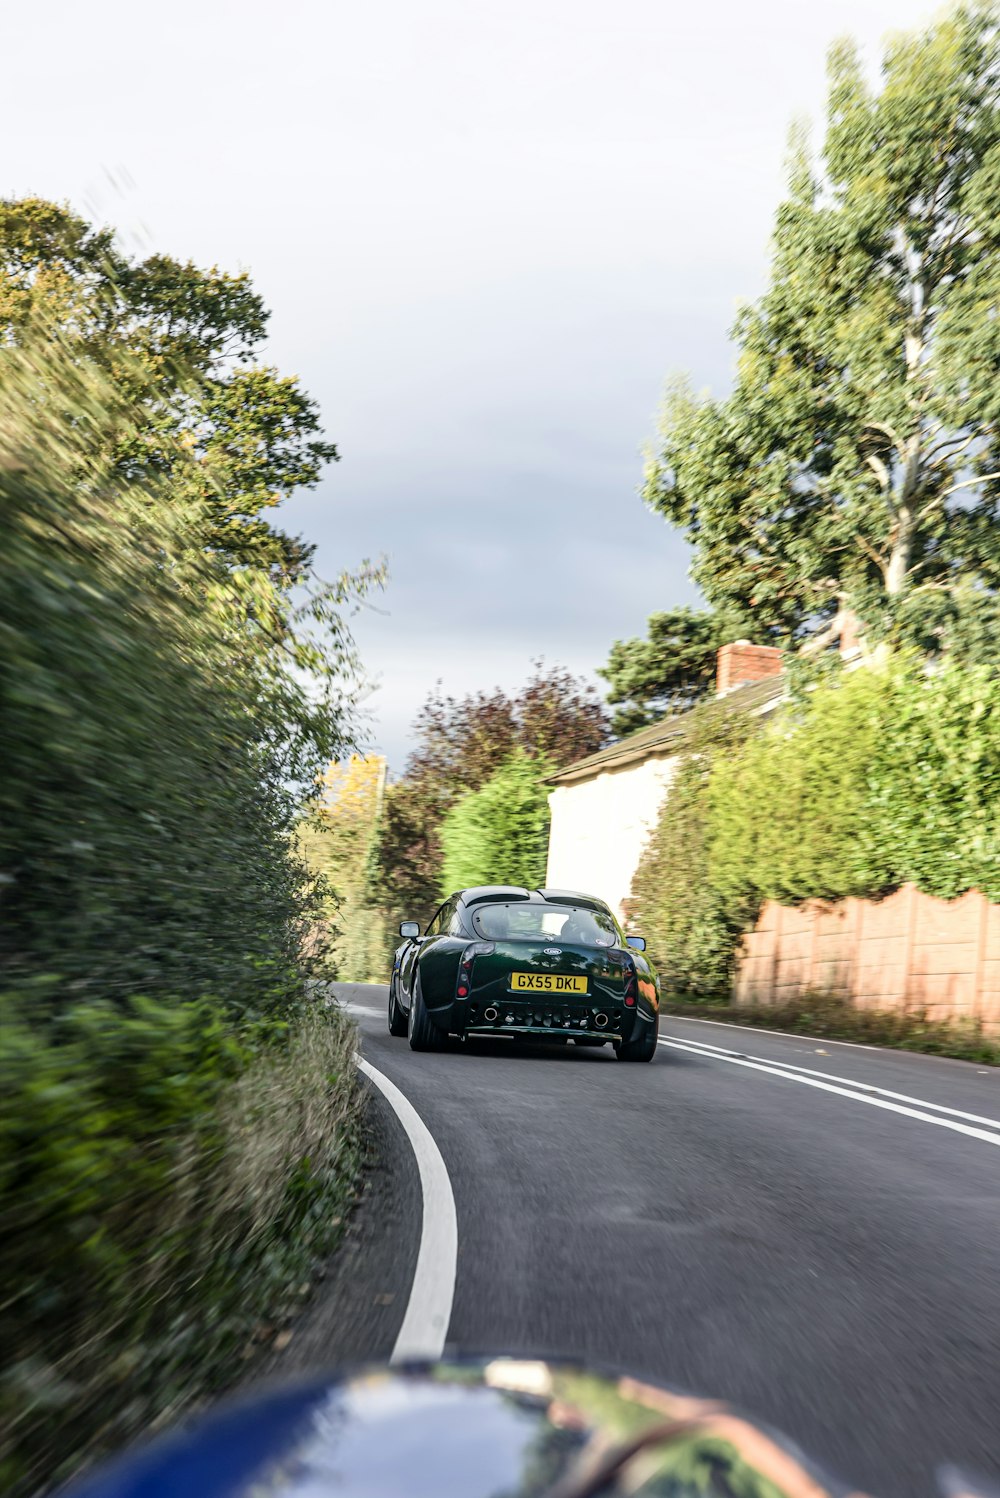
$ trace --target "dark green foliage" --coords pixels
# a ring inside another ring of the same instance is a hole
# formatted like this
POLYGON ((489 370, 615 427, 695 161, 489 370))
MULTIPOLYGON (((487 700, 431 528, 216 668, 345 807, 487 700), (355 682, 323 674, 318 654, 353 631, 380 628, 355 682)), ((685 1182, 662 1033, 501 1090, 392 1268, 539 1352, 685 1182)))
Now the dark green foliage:
POLYGON ((273 1034, 237 1040, 212 1000, 86 1001, 66 1009, 40 1034, 37 1009, 51 1010, 53 996, 43 982, 0 997, 0 1082, 5 1102, 0 1134, 0 1194, 3 1204, 0 1268, 5 1288, 4 1363, 0 1385, 0 1477, 6 1493, 29 1493, 74 1469, 84 1458, 118 1446, 161 1415, 174 1416, 200 1394, 233 1380, 264 1320, 279 1324, 295 1310, 297 1293, 337 1237, 335 1222, 348 1204, 358 1165, 357 1096, 353 1065, 354 1029, 338 1010, 302 1015, 281 1046, 273 1034))
POLYGON ((551 764, 545 757, 531 757, 519 747, 480 788, 461 797, 447 813, 441 828, 442 866, 439 891, 443 898, 462 888, 491 883, 537 887, 545 881, 549 812, 545 777, 553 772, 551 764))
POLYGON ((0 704, 5 772, 0 793, 0 966, 10 984, 47 972, 61 979, 60 995, 112 999, 132 993, 211 991, 234 1011, 274 1008, 292 984, 302 880, 288 853, 287 836, 294 805, 284 780, 294 726, 283 719, 284 673, 241 622, 244 593, 229 589, 193 548, 200 532, 197 512, 178 515, 160 489, 126 484, 102 456, 108 427, 121 430, 130 413, 100 373, 54 348, 43 356, 5 351, 0 368, 7 440, 0 480, 6 543, 0 565, 0 704), (74 412, 75 424, 63 426, 64 409, 74 412))
MULTIPOLYGON (((221 512, 245 481, 223 493, 212 476, 221 472, 180 420, 193 384, 145 355, 140 316, 89 292, 106 271, 107 240, 39 207, 30 217, 30 256, 1 214, 0 316, 12 317, 17 337, 0 345, 0 492, 5 538, 0 564, 0 1072, 6 1107, 0 1137, 0 1270, 5 1286, 0 1468, 6 1492, 29 1493, 231 1375, 262 1315, 280 1315, 330 1241, 330 1216, 349 1194, 357 1157, 352 1028, 339 1014, 310 1008, 301 936, 316 912, 313 890, 291 842, 304 783, 349 743, 353 647, 341 614, 352 580, 290 592, 298 571, 281 563, 285 542, 254 517, 263 549, 220 545, 221 512), (40 220, 50 231, 50 262, 37 252, 40 220), (67 281, 59 249, 64 240, 74 268, 67 281), (19 275, 36 306, 18 304, 19 275)), ((216 286, 221 304, 249 290, 216 286)))
MULTIPOLYGON (((718 648, 745 633, 736 615, 679 608, 649 616, 647 638, 614 642, 607 665, 597 672, 609 683, 608 702, 618 707, 612 719, 612 730, 619 737, 654 723, 668 714, 686 710, 714 690, 718 648)), ((768 643, 760 638, 755 643, 768 643)))
POLYGON ((751 731, 751 720, 721 701, 696 708, 690 715, 691 730, 686 752, 669 784, 663 808, 634 877, 629 922, 645 936, 666 991, 709 995, 725 990, 731 981, 738 937, 754 911, 741 890, 729 904, 711 882, 708 791, 714 765, 735 753, 751 731))

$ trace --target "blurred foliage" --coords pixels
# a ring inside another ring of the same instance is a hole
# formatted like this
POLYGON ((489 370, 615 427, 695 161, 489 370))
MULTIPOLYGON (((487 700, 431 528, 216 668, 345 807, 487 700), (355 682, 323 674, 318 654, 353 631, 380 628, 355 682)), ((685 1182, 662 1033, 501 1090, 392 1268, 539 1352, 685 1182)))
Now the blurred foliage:
POLYGON ((36 1006, 47 998, 43 984, 0 995, 0 1081, 6 1101, 0 1133, 0 1189, 3 1205, 0 1265, 5 1287, 4 1365, 0 1385, 0 1478, 8 1494, 33 1493, 154 1424, 167 1422, 205 1391, 229 1384, 257 1345, 293 1315, 320 1259, 333 1247, 358 1168, 359 1100, 354 1065, 355 1029, 338 1009, 305 1012, 288 1029, 284 1045, 272 1033, 236 1039, 211 1000, 132 999, 122 1005, 90 1000, 69 1009, 40 1037, 36 1006))
POLYGON ((299 827, 299 843, 308 868, 322 880, 322 911, 333 976, 346 981, 382 980, 388 954, 398 939, 389 932, 385 914, 375 906, 372 885, 375 877, 379 826, 385 794, 386 760, 379 756, 365 757, 355 754, 347 762, 331 764, 321 777, 319 793, 299 827))
POLYGON ((519 748, 532 756, 548 758, 553 771, 598 750, 609 740, 609 727, 596 692, 567 671, 537 662, 528 684, 512 697, 502 692, 470 694, 461 700, 432 695, 421 711, 414 726, 415 745, 400 781, 388 787, 379 833, 373 891, 393 933, 402 917, 426 923, 440 904, 442 877, 441 829, 448 810, 463 794, 481 788, 519 748))
MULTIPOLYGON (((107 284, 111 240, 41 204, 19 214, 8 204, 0 226, 0 493, 6 542, 0 558, 0 934, 0 1076, 8 1106, 0 1136, 5 1302, 2 1468, 6 1490, 28 1493, 228 1377, 261 1316, 276 1314, 330 1240, 330 1208, 349 1194, 357 1153, 351 1028, 336 1011, 312 1012, 302 936, 313 927, 319 893, 293 842, 303 792, 321 765, 350 744, 357 665, 345 613, 370 576, 320 585, 258 516, 250 529, 262 546, 224 542, 225 515, 250 515, 258 500, 187 420, 209 390, 227 346, 190 274, 175 311, 152 312, 145 268, 116 267, 134 301, 107 284), (39 217, 52 229, 48 250, 38 250, 39 217), (167 343, 189 315, 192 323, 178 346, 167 343)), ((237 302, 258 307, 244 279, 236 290, 212 272, 214 308, 237 302)))
POLYGON ((296 488, 314 485, 326 463, 337 458, 335 446, 322 438, 317 408, 294 378, 282 377, 272 368, 248 362, 265 338, 269 314, 245 272, 234 275, 157 255, 139 261, 124 254, 111 230, 94 228, 65 206, 30 197, 0 201, 0 341, 9 347, 31 341, 39 324, 55 328, 130 401, 130 426, 104 432, 107 456, 122 476, 133 479, 145 473, 172 478, 172 503, 197 501, 202 508, 207 544, 230 562, 301 577, 311 559, 312 547, 277 530, 263 515, 296 488))
POLYGON ((991 659, 1000 645, 996 599, 1000 574, 1000 212, 1000 44, 995 5, 973 1, 944 12, 928 29, 887 41, 879 86, 870 86, 854 45, 840 41, 830 52, 826 139, 816 160, 800 130, 793 134, 787 199, 778 209, 770 284, 760 301, 743 309, 734 332, 740 351, 735 389, 725 400, 702 399, 682 380, 671 385, 645 479, 645 501, 686 532, 695 550, 694 576, 712 605, 755 621, 748 634, 820 643, 834 639, 852 613, 869 641, 917 645, 937 655, 987 632, 991 659))
POLYGON ((439 890, 442 899, 465 887, 488 884, 510 884, 538 888, 545 880, 549 823, 548 794, 544 779, 554 771, 550 761, 544 756, 532 756, 519 747, 479 789, 465 794, 448 811, 441 828, 442 863, 439 890))
POLYGON ((678 761, 659 815, 634 876, 629 907, 629 925, 644 934, 665 991, 710 995, 727 989, 731 981, 738 939, 753 909, 735 900, 730 907, 710 881, 709 816, 707 793, 715 766, 737 751, 753 729, 754 721, 722 699, 697 706, 691 713, 687 752, 678 761))
POLYGON ((676 991, 704 995, 728 991, 740 933, 752 924, 764 899, 792 904, 812 898, 878 897, 910 881, 929 895, 950 900, 973 888, 1000 902, 1000 675, 994 668, 948 665, 929 674, 918 654, 900 654, 879 667, 840 673, 804 692, 756 733, 704 712, 713 739, 682 759, 635 879, 636 910, 661 972, 676 991))

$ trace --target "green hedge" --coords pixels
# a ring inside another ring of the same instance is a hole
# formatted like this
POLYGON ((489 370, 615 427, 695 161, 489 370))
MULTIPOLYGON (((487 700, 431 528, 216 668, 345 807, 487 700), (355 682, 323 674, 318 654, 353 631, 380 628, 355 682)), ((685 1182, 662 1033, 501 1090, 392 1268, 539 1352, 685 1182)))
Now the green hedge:
POLYGON ((234 1380, 263 1323, 281 1324, 334 1240, 358 1167, 358 1099, 353 1060, 354 1028, 338 1010, 305 1012, 287 1027, 284 1041, 255 1049, 228 1034, 212 1002, 169 1003, 139 997, 120 1004, 88 1002, 66 1010, 47 1036, 40 1037, 32 1012, 40 993, 0 994, 0 1083, 5 1101, 0 1147, 3 1224, 0 1258, 5 1300, 3 1377, 0 1381, 0 1475, 5 1491, 27 1494, 179 1410, 203 1393, 234 1380))
POLYGON ((315 909, 312 888, 292 845, 300 779, 339 738, 336 718, 319 728, 291 655, 291 601, 279 580, 250 567, 231 569, 207 543, 206 517, 172 467, 169 482, 120 455, 143 446, 129 397, 74 346, 53 335, 21 349, 0 348, 0 496, 5 524, 0 573, 0 1079, 5 1104, 0 1139, 0 1272, 5 1292, 0 1383, 0 1472, 6 1492, 30 1493, 235 1374, 260 1318, 284 1315, 292 1289, 306 1281, 350 1192, 358 1154, 352 1028, 338 1013, 311 1008, 300 939, 315 909))
POLYGON ((974 887, 1000 902, 1000 679, 991 668, 947 666, 931 674, 914 658, 898 657, 884 666, 841 674, 782 707, 766 720, 706 732, 681 765, 635 878, 636 917, 648 932, 653 953, 674 990, 702 996, 727 991, 740 937, 767 898, 790 904, 811 898, 878 897, 910 881, 929 894, 949 900, 974 887))
POLYGON ((441 828, 442 865, 440 890, 443 898, 464 887, 494 883, 538 887, 545 879, 549 815, 545 777, 552 773, 552 766, 544 756, 532 756, 519 747, 481 788, 462 796, 446 815, 441 828))

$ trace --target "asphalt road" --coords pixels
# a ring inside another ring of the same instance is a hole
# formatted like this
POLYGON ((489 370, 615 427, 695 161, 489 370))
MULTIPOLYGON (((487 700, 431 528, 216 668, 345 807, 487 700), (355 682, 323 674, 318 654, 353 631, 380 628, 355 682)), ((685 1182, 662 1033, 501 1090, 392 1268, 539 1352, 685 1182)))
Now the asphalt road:
MULTIPOLYGON (((384 988, 338 984, 338 993, 357 1015, 364 1057, 402 1090, 431 1131, 448 1169, 457 1209, 458 1259, 448 1347, 459 1351, 558 1354, 728 1400, 786 1432, 829 1471, 884 1498, 932 1492, 934 1468, 947 1461, 1000 1477, 1000 1072, 967 1064, 666 1017, 657 1059, 649 1066, 621 1066, 610 1051, 539 1047, 525 1053, 498 1042, 464 1046, 444 1054, 416 1054, 386 1033, 384 988)), ((398 1280, 390 1294, 354 1296, 379 1306, 379 1344, 402 1316, 421 1226, 411 1182, 408 1207, 375 1257, 382 1281, 398 1280)), ((405 1136, 377 1103, 397 1174, 414 1168, 405 1136)))

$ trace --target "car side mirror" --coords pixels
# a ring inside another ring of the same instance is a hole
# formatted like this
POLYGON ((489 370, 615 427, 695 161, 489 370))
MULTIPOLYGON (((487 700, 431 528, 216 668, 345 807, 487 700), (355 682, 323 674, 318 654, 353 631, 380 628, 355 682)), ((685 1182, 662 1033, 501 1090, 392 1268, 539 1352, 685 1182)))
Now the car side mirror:
POLYGON ((399 927, 399 933, 401 937, 408 939, 417 939, 420 935, 420 927, 417 922, 409 921, 403 921, 399 927))
POLYGON ((628 946, 642 952, 646 950, 646 942, 643 937, 635 935, 626 936, 626 942, 628 946))

